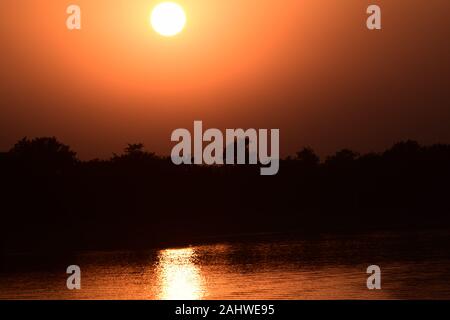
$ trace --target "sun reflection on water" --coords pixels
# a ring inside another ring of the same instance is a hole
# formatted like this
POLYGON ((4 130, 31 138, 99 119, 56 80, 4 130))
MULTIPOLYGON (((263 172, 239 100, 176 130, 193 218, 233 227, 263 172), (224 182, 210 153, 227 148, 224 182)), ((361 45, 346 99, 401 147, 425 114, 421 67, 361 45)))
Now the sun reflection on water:
POLYGON ((195 248, 185 248, 183 249, 173 249, 160 251, 158 255, 158 260, 156 268, 156 275, 160 290, 158 294, 158 299, 165 300, 201 300, 206 294, 206 289, 200 268, 196 263, 197 255, 195 248))

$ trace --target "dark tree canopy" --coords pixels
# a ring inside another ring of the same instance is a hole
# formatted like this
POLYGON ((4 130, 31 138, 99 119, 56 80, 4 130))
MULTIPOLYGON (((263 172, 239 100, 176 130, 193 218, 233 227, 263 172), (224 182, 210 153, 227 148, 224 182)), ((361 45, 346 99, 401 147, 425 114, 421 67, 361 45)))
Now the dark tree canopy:
POLYGON ((52 170, 60 170, 74 165, 77 161, 76 153, 70 149, 70 147, 61 143, 54 137, 48 137, 36 138, 31 140, 25 137, 17 142, 9 152, 14 161, 21 164, 38 169, 45 170, 45 169, 52 170))

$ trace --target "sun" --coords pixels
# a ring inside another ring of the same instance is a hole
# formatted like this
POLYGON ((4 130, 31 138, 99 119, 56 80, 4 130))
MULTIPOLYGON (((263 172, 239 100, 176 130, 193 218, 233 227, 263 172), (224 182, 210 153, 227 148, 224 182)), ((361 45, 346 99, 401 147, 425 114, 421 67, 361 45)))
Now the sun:
POLYGON ((151 14, 150 21, 153 28, 156 32, 163 36, 170 37, 174 36, 181 32, 184 28, 186 24, 186 15, 183 8, 178 4, 174 2, 162 2, 154 7, 151 14))

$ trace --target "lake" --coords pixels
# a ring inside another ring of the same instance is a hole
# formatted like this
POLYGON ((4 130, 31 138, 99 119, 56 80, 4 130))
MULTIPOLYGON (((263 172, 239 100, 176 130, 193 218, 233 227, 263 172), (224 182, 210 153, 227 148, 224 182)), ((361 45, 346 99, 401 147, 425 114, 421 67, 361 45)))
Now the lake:
POLYGON ((53 259, 51 255, 32 256, 25 254, 9 255, 4 262, 6 266, 0 274, 0 299, 220 299, 428 299, 450 299, 450 256, 448 252, 450 233, 445 230, 432 232, 402 233, 392 232, 345 236, 323 236, 300 240, 294 238, 271 235, 244 241, 221 241, 217 243, 147 251, 85 252, 53 259), (72 292, 66 288, 66 267, 73 264, 79 265, 82 271, 81 290, 72 292), (369 265, 379 265, 382 272, 382 290, 368 290, 366 284, 367 277, 366 270, 369 265))

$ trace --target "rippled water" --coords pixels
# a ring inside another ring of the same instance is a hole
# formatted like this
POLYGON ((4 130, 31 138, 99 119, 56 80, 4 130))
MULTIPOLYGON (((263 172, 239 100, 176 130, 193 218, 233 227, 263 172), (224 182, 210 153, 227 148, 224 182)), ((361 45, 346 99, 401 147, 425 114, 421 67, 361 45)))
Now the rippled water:
POLYGON ((450 299, 450 256, 447 251, 450 235, 446 232, 408 235, 378 234, 367 236, 325 237, 299 241, 272 237, 256 241, 222 243, 169 249, 134 252, 87 252, 54 261, 51 257, 47 258, 22 255, 11 256, 7 270, 0 274, 0 299, 190 299, 445 299, 450 299), (70 292, 66 287, 65 267, 72 264, 80 265, 82 272, 82 290, 70 292), (369 291, 366 286, 366 268, 374 263, 382 268, 382 291, 369 291))

